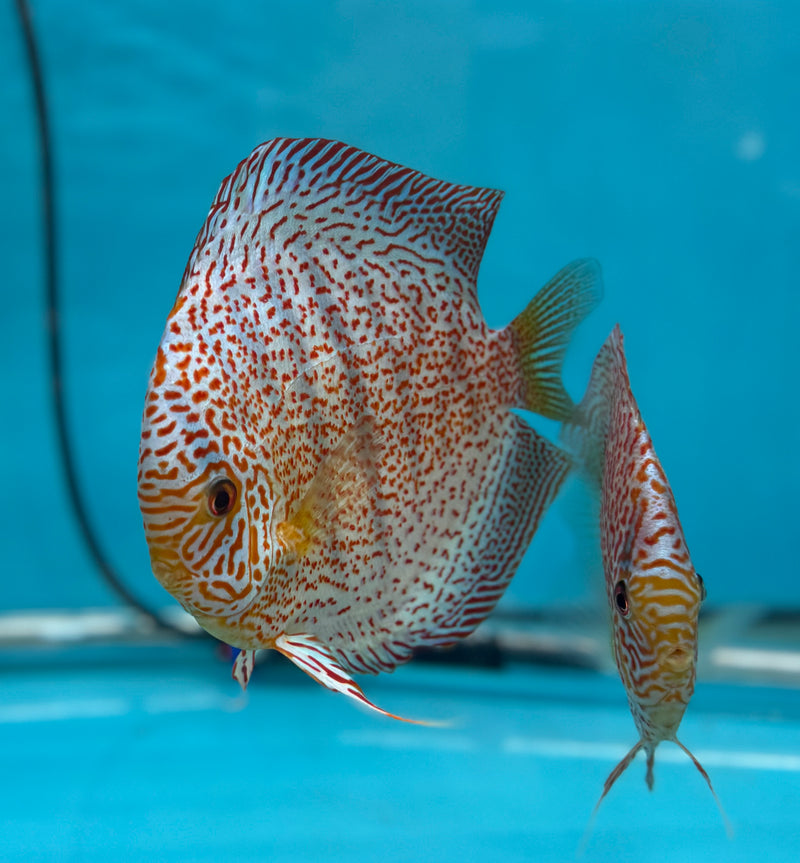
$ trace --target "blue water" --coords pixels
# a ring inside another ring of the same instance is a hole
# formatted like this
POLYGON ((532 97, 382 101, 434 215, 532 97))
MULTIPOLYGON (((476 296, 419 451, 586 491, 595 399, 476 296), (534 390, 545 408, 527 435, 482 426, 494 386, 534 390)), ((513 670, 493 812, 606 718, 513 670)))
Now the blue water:
MULTIPOLYGON (((3 861, 180 861, 292 863, 299 861, 568 861, 574 859, 605 777, 632 742, 633 724, 619 700, 619 684, 583 672, 443 672, 413 665, 368 684, 377 701, 406 714, 455 720, 451 729, 414 728, 362 713, 338 696, 323 691, 280 659, 259 670, 246 703, 223 674, 214 674, 209 651, 149 654, 146 661, 121 654, 75 667, 6 674, 0 714, 5 782, 0 813, 0 849, 3 861)), ((708 768, 736 832, 731 841, 705 784, 683 753, 666 743, 657 751, 655 791, 646 792, 643 761, 636 761, 603 803, 586 847, 585 861, 710 861, 795 863, 800 842, 800 697, 766 689, 753 694, 735 687, 705 687, 682 725, 682 736, 708 768), (742 697, 752 698, 748 714, 740 714, 742 697), (767 715, 778 701, 784 705, 782 715, 767 715)))
MULTIPOLYGON (((448 180, 503 188, 507 193, 489 244, 478 286, 489 322, 504 325, 554 271, 575 257, 594 255, 604 267, 607 298, 579 333, 568 361, 567 380, 574 397, 581 396, 594 355, 615 322, 623 327, 634 391, 674 490, 693 557, 708 586, 710 604, 757 601, 798 605, 800 582, 793 543, 799 407, 795 393, 798 352, 794 329, 800 310, 800 113, 796 109, 796 83, 800 78, 800 12, 793 2, 549 2, 260 3, 132 2, 66 4, 44 0, 34 3, 52 102, 58 184, 67 362, 65 385, 88 507, 114 565, 151 602, 168 601, 150 575, 136 502, 134 470, 146 377, 191 246, 221 179, 258 143, 277 134, 335 137, 448 180)), ((99 584, 77 539, 54 454, 44 342, 35 142, 30 84, 9 5, 0 10, 2 219, 6 408, 18 421, 0 425, 7 481, 15 491, 3 525, 8 569, 37 575, 9 580, 4 599, 12 607, 99 605, 114 601, 99 584)), ((568 529, 555 506, 509 594, 518 602, 561 605, 577 588, 568 529)))
MULTIPOLYGON (((675 493, 692 556, 707 585, 711 609, 753 604, 800 608, 800 575, 795 548, 800 404, 797 399, 800 244, 800 5, 787 2, 527 2, 432 0, 413 2, 203 2, 31 0, 50 94, 55 149, 66 364, 63 381, 86 504, 106 552, 131 589, 152 605, 172 604, 150 574, 135 490, 139 424, 148 371, 192 244, 220 181, 257 143, 277 135, 334 137, 444 179, 506 190, 478 282, 489 323, 504 325, 557 269, 575 257, 595 255, 605 270, 606 300, 578 333, 566 364, 567 388, 579 399, 595 353, 615 322, 622 325, 634 391, 675 493)), ((242 711, 225 669, 195 654, 121 661, 99 649, 67 665, 8 663, 0 696, 0 847, 3 860, 128 860, 569 859, 613 759, 588 744, 631 745, 633 729, 617 680, 512 672, 510 678, 458 677, 444 689, 413 666, 369 688, 400 712, 465 716, 465 727, 442 733, 387 725, 291 675, 271 671, 242 711), (529 740, 571 740, 572 754, 545 758, 529 740)), ((3 587, 0 611, 114 606, 76 532, 56 451, 46 352, 37 150, 31 86, 12 3, 0 7, 0 141, 3 387, 3 587)), ((638 763, 602 808, 586 859, 688 859, 686 855, 795 861, 800 843, 800 736, 793 690, 716 689, 701 684, 682 732, 692 749, 713 751, 709 768, 739 833, 729 845, 708 791, 689 764, 667 761, 657 771, 657 793, 647 795, 638 763), (735 752, 757 755, 747 768, 735 752)), ((504 603, 558 611, 589 591, 574 542, 574 515, 562 500, 551 509, 504 603)))

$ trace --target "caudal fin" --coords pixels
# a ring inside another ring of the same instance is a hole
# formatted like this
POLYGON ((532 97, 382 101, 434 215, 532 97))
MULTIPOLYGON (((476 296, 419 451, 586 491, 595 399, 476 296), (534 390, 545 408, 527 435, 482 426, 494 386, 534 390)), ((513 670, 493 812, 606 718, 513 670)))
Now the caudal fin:
POLYGON ((545 417, 563 421, 571 415, 575 405, 563 386, 562 369, 565 353, 573 332, 580 322, 597 306, 602 297, 602 279, 599 263, 592 259, 581 259, 573 262, 560 271, 540 290, 522 313, 508 325, 516 337, 523 380, 523 401, 526 408, 545 417))

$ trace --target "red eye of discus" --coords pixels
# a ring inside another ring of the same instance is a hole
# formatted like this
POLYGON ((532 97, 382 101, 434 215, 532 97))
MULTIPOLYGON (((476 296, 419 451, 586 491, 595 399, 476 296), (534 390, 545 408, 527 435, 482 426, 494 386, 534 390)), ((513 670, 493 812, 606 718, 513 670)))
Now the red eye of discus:
POLYGON ((213 483, 209 490, 207 499, 209 512, 216 517, 220 517, 227 514, 232 510, 236 500, 237 494, 236 486, 228 479, 224 478, 218 480, 213 483))
POLYGON ((623 617, 627 617, 630 612, 630 606, 627 592, 627 588, 624 580, 621 580, 616 583, 614 594, 615 603, 618 610, 623 617))

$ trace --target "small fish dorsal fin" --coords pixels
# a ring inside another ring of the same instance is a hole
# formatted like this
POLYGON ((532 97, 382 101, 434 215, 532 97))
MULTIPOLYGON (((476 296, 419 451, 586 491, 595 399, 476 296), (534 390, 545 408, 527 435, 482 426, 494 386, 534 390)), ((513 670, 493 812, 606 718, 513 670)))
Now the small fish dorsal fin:
POLYGON ((474 281, 502 195, 499 191, 449 183, 382 159, 341 142, 329 140, 276 138, 257 147, 222 183, 205 224, 195 244, 196 252, 225 228, 235 215, 251 213, 261 217, 254 229, 268 239, 277 222, 300 218, 307 228, 336 225, 344 258, 357 255, 386 255, 397 249, 413 264, 424 267, 426 262, 449 263, 470 283, 474 281))
POLYGON ((602 475, 606 439, 608 434, 614 390, 621 385, 629 385, 621 329, 616 325, 596 356, 587 388, 584 396, 562 428, 560 439, 567 449, 579 458, 586 474, 599 485, 602 475))

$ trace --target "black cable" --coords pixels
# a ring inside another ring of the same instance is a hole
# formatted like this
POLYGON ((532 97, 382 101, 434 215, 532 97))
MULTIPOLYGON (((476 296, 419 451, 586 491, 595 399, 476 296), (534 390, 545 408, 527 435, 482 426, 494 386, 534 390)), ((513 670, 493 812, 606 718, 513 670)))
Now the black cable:
POLYGON ((48 117, 46 94, 40 58, 29 8, 26 0, 15 0, 27 52, 27 58, 34 89, 40 144, 42 215, 50 370, 53 402, 59 449, 70 501, 82 537, 96 566, 109 587, 127 604, 142 613, 160 628, 186 636, 186 632, 167 621, 130 592, 112 566, 102 548, 83 503, 68 427, 62 381, 63 349, 60 330, 58 278, 58 245, 51 138, 48 117))

